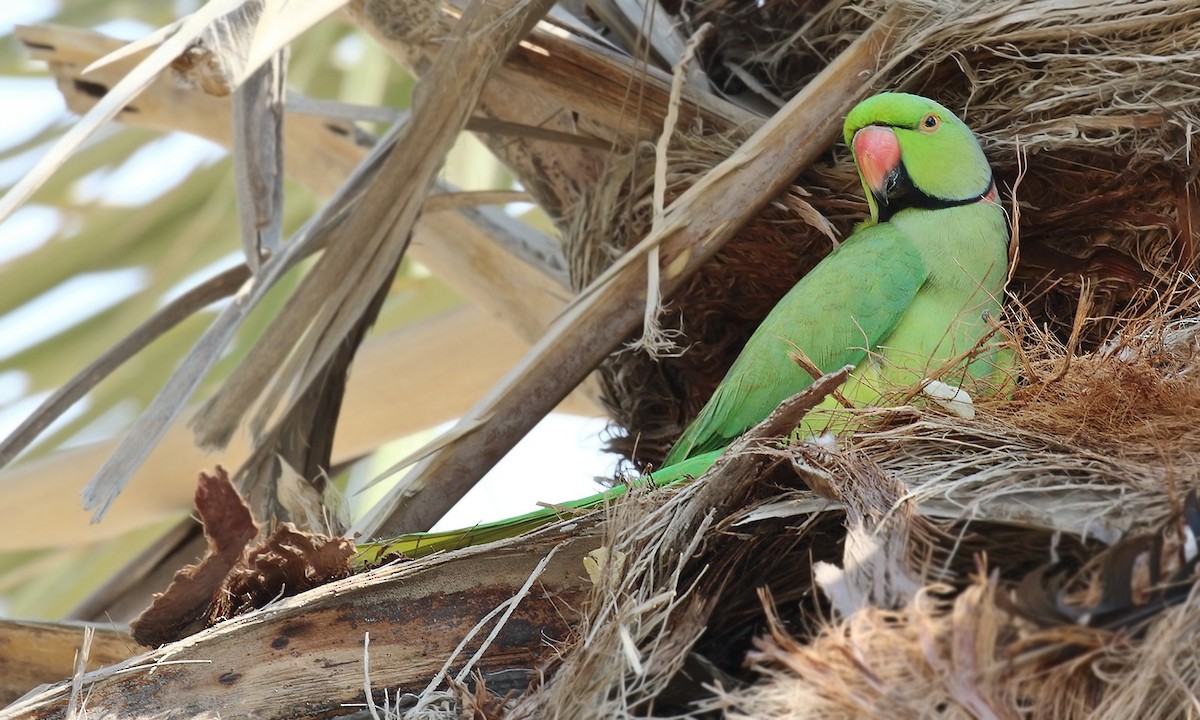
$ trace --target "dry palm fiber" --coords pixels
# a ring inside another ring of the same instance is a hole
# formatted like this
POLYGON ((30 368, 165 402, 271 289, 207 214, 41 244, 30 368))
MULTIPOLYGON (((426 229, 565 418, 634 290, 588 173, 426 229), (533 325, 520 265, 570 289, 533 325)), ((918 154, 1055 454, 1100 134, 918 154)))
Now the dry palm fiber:
MULTIPOLYGON (((752 450, 800 420, 804 410, 818 403, 849 374, 848 367, 815 381, 812 387, 784 403, 763 422, 734 443, 699 482, 655 494, 638 503, 639 498, 617 502, 606 521, 605 542, 592 554, 589 575, 594 586, 583 617, 551 680, 520 701, 512 717, 558 717, 576 720, 639 717, 652 710, 663 711, 677 703, 686 708, 700 682, 691 676, 687 691, 669 687, 691 657, 691 650, 703 633, 712 633, 709 621, 714 609, 728 598, 731 580, 743 579, 752 566, 786 575, 788 548, 779 549, 779 535, 762 536, 763 543, 746 542, 728 531, 725 523, 736 510, 757 500, 769 487, 757 480, 778 459, 752 450), (752 555, 745 550, 756 543, 758 552, 752 555)), ((816 542, 808 548, 810 555, 822 550, 816 542)))
MULTIPOLYGON (((1142 289, 1166 289, 1181 270, 1194 271, 1198 184, 1190 164, 1192 128, 1200 127, 1200 95, 1194 91, 1200 72, 1200 10, 1189 2, 968 2, 904 0, 904 39, 884 64, 878 87, 924 93, 960 113, 980 136, 1003 189, 1018 184, 1020 253, 1010 290, 1030 309, 1034 323, 1045 323, 1063 339, 1070 333, 1077 300, 1085 282, 1091 287, 1094 317, 1112 317, 1148 298, 1142 289)), ((843 147, 835 147, 825 161, 798 177, 795 197, 782 198, 742 232, 667 306, 662 326, 684 333, 676 338, 683 355, 655 357, 629 350, 611 358, 600 373, 606 401, 619 428, 612 446, 639 464, 655 463, 702 405, 755 326, 779 297, 830 249, 830 242, 814 226, 813 208, 844 236, 867 213, 851 160, 843 147)), ((705 58, 711 75, 729 77, 732 91, 748 76, 774 96, 788 98, 884 10, 885 2, 771 3, 764 5, 713 1, 685 5, 692 25, 711 21, 718 30, 705 58)), ((643 237, 650 221, 649 199, 654 167, 652 152, 643 147, 613 161, 613 171, 573 216, 567 240, 576 284, 582 286, 621 252, 643 237)), ((738 139, 705 136, 699 128, 679 128, 673 141, 668 201, 728 154, 738 139)), ((1112 329, 1111 322, 1091 323, 1079 347, 1095 348, 1112 329)))
MULTIPOLYGON (((996 606, 994 582, 979 581, 949 601, 939 600, 935 594, 948 588, 933 586, 902 610, 867 609, 825 630, 809 644, 801 644, 779 632, 760 641, 750 659, 763 674, 765 680, 743 691, 727 694, 718 701, 730 718, 741 720, 798 720, 805 718, 904 720, 911 718, 1038 718, 1081 717, 1109 690, 1128 699, 1129 693, 1094 676, 1088 663, 1072 663, 1023 671, 1006 656, 1006 649, 1020 639, 1012 618, 996 606)), ((1110 647, 1098 647, 1091 661, 1108 660, 1111 670, 1143 659, 1127 652, 1130 646, 1116 639, 1110 647)), ((1106 717, 1167 717, 1166 713, 1136 713, 1106 717)), ((1165 700, 1179 707, 1184 694, 1175 692, 1165 700)), ((1143 697, 1142 707, 1164 701, 1161 697, 1143 697)), ((1143 645, 1144 655, 1154 655, 1163 648, 1143 645)), ((1047 632, 1046 643, 1062 641, 1047 632)), ((1082 629, 1077 635, 1096 635, 1082 629)))
MULTIPOLYGON (((1194 291, 1170 295, 1138 317, 1124 319, 1107 345, 1080 357, 1047 333, 1022 341, 1025 385, 1012 400, 992 400, 982 404, 983 412, 971 420, 928 415, 910 423, 859 433, 850 444, 908 487, 919 502, 940 506, 944 515, 1015 521, 1110 541, 1128 530, 1143 530, 1162 521, 1169 508, 1163 502, 1200 485, 1200 383, 1195 382, 1200 366, 1197 318, 1183 313, 1195 313, 1200 296, 1194 291)), ((1026 317, 1013 322, 1020 327, 1034 326, 1026 317)))
POLYGON ((1136 622, 1113 632, 1070 623, 1040 625, 1013 611, 1012 592, 993 576, 978 579, 956 594, 950 586, 929 585, 901 610, 868 607, 830 626, 806 643, 797 642, 773 623, 771 635, 758 639, 747 660, 763 675, 759 684, 724 694, 708 706, 722 708, 731 719, 798 720, 802 718, 1196 718, 1200 676, 1190 639, 1200 627, 1200 613, 1194 587, 1183 588, 1182 601, 1172 607, 1158 607, 1146 626, 1136 622))

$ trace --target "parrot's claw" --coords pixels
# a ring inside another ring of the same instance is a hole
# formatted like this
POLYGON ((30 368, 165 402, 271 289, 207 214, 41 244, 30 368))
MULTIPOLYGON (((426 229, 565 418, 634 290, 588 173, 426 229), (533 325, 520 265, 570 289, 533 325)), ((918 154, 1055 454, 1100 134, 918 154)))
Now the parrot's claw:
POLYGON ((937 380, 927 379, 920 392, 943 409, 963 419, 973 419, 975 415, 972 398, 966 391, 958 387, 937 380))

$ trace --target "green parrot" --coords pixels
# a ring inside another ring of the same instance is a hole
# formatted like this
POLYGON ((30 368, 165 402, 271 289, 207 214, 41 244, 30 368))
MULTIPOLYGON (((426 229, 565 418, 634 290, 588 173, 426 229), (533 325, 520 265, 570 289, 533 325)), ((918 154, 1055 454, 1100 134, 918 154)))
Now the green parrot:
MULTIPOLYGON (((857 366, 840 394, 855 405, 871 405, 888 392, 923 383, 930 374, 973 348, 990 329, 985 314, 997 315, 1007 270, 1009 236, 990 168, 972 132, 955 115, 937 103, 915 95, 888 93, 868 98, 849 112, 843 136, 853 151, 872 216, 788 292, 759 326, 706 405, 670 451, 663 468, 634 482, 660 487, 703 474, 730 442, 768 416, 782 401, 810 385, 813 378, 791 358, 798 349, 824 373, 849 364, 857 366)), ((627 492, 625 485, 610 491, 513 518, 455 531, 413 534, 360 546, 358 566, 371 565, 397 553, 412 558, 516 535, 578 510, 586 510, 627 492)), ((1004 364, 995 349, 978 355, 957 372, 940 377, 962 386, 968 377, 983 377, 1004 364)), ((814 435, 824 429, 811 413, 801 429, 814 435)), ((820 408, 835 409, 837 400, 827 399, 820 408)))
MULTIPOLYGON (((988 315, 997 316, 1007 274, 1009 233, 990 167, 972 131, 948 109, 928 99, 911 94, 885 93, 864 100, 848 114, 843 137, 852 150, 872 216, 789 291, 763 320, 702 410, 667 454, 664 468, 724 447, 773 411, 780 402, 810 385, 813 377, 791 357, 801 353, 825 373, 849 364, 856 367, 840 394, 854 406, 875 404, 887 393, 906 388, 918 388, 949 361, 968 353, 990 330, 988 315)), ((1004 364, 998 350, 992 348, 939 379, 951 385, 964 385, 969 377, 982 378, 1004 364)), ((837 429, 836 415, 814 413, 801 426, 803 433, 820 434, 822 421, 837 429)), ((820 408, 835 409, 841 401, 829 397, 820 408)))

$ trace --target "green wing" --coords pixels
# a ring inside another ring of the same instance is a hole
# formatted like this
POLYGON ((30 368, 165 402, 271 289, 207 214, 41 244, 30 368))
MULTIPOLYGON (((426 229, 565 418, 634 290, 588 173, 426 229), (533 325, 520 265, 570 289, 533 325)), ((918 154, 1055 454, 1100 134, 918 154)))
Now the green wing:
POLYGON ((789 357, 797 346, 825 373, 847 364, 856 365, 894 328, 927 278, 926 266, 911 240, 888 223, 866 227, 856 232, 792 288, 762 322, 696 419, 689 425, 663 462, 665 467, 724 446, 766 417, 780 402, 810 385, 813 378, 789 357))

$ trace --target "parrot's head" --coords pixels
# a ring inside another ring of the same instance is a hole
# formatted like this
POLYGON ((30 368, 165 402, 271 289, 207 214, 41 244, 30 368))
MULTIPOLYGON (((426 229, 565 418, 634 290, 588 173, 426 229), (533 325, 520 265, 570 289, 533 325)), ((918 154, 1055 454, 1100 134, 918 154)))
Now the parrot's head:
POLYGON ((972 131, 954 114, 936 102, 917 95, 897 93, 883 93, 864 100, 848 114, 844 127, 844 139, 852 149, 874 221, 885 222, 900 210, 914 207, 937 209, 986 200, 995 200, 995 191, 990 167, 972 131))

